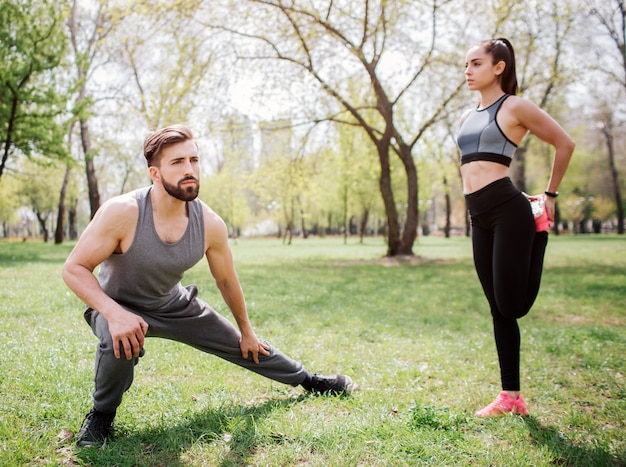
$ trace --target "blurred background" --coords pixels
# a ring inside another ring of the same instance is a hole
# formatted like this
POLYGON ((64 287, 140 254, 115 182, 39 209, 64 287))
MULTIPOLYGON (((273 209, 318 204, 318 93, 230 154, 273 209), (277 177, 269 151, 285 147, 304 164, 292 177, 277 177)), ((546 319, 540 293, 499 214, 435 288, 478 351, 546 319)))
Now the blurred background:
MULTIPOLYGON (((468 235, 469 227, 461 188, 455 135, 462 111, 477 104, 478 95, 468 91, 464 83, 465 54, 478 40, 506 36, 515 47, 520 97, 528 98, 552 115, 578 143, 558 198, 556 234, 623 233, 623 205, 626 127, 626 6, 623 0, 468 1, 464 0, 209 0, 116 0, 3 0, 0 4, 0 238, 62 242, 75 240, 98 208, 108 198, 150 183, 142 153, 142 142, 150 131, 174 123, 188 124, 199 142, 202 162, 201 198, 226 220, 232 237, 274 236, 289 244, 294 237, 338 235, 348 237, 383 236, 389 256, 416 253, 416 235, 468 235)), ((526 193, 544 192, 552 158, 552 149, 529 134, 519 146, 511 172, 515 184, 526 193)))

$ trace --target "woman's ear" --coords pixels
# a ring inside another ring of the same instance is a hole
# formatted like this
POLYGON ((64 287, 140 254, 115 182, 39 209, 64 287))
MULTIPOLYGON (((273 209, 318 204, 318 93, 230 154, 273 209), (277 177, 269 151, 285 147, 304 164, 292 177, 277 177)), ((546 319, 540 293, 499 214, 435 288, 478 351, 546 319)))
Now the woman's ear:
POLYGON ((495 67, 495 71, 496 75, 501 76, 504 71, 506 67, 506 63, 502 60, 496 64, 495 67))

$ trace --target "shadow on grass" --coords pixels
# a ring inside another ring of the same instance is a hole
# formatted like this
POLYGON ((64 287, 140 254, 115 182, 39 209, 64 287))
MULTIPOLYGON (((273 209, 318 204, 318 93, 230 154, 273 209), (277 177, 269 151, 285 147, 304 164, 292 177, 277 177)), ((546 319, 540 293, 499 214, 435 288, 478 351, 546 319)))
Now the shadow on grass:
MULTIPOLYGON (((227 405, 215 408, 209 408, 193 415, 186 421, 177 425, 154 427, 126 434, 124 429, 117 431, 116 437, 100 449, 87 448, 77 450, 75 457, 89 465, 115 465, 119 467, 126 466, 156 466, 179 467, 188 465, 190 459, 180 458, 196 445, 213 445, 210 449, 223 459, 219 466, 229 466, 248 465, 258 449, 259 437, 256 424, 274 411, 304 400, 311 396, 304 394, 298 397, 272 398, 259 405, 227 405)), ((283 436, 279 434, 275 436, 280 441, 283 436)))
POLYGON ((553 454, 554 458, 551 464, 562 466, 609 466, 622 467, 626 466, 626 459, 623 455, 618 458, 610 454, 607 448, 597 443, 591 446, 585 446, 576 444, 564 436, 556 427, 548 426, 543 426, 535 417, 529 416, 524 418, 530 436, 534 443, 547 449, 553 454))

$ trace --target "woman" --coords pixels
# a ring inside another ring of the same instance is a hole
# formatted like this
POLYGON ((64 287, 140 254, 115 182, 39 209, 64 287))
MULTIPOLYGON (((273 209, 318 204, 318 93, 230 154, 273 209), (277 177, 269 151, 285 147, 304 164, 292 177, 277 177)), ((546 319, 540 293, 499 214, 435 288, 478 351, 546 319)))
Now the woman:
POLYGON ((492 403, 475 414, 486 417, 508 413, 527 415, 528 411, 520 391, 520 335, 517 320, 528 313, 538 293, 547 241, 549 223, 553 221, 558 187, 565 173, 575 146, 574 141, 551 117, 531 102, 516 96, 517 88, 514 51, 508 39, 501 38, 484 41, 471 48, 467 54, 465 74, 468 88, 480 94, 478 107, 464 113, 458 135, 458 142, 461 152, 461 171, 466 202, 471 218, 474 261, 478 276, 491 309, 503 390, 492 403), (518 145, 529 131, 555 148, 554 160, 545 194, 530 198, 516 188, 508 176, 508 169, 518 145), (536 204, 542 217, 534 218, 531 203, 536 204))

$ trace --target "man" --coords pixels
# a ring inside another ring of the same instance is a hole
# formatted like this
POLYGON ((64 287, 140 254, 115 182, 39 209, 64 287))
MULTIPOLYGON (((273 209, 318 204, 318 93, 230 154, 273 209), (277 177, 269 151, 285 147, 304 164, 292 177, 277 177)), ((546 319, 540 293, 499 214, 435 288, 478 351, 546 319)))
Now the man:
POLYGON ((111 199, 102 205, 65 262, 62 275, 66 283, 87 306, 84 317, 100 342, 96 352, 94 404, 77 436, 77 446, 97 446, 103 444, 111 432, 113 420, 124 393, 132 384, 135 366, 142 355, 145 337, 160 337, 182 342, 280 382, 294 386, 301 385, 310 392, 335 394, 350 393, 354 388, 352 380, 344 375, 326 376, 309 373, 303 366, 256 336, 248 317, 244 297, 234 266, 225 224, 221 218, 197 197, 199 190, 199 157, 197 145, 190 130, 182 125, 173 125, 150 134, 143 145, 152 185, 111 199), (207 259, 211 273, 239 329, 199 298, 196 286, 183 287, 180 282, 185 271, 195 265, 204 255, 207 259), (99 264, 99 278, 92 273, 99 264))

